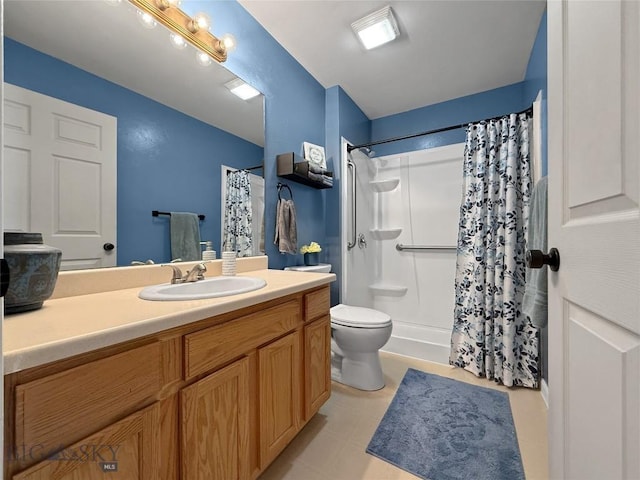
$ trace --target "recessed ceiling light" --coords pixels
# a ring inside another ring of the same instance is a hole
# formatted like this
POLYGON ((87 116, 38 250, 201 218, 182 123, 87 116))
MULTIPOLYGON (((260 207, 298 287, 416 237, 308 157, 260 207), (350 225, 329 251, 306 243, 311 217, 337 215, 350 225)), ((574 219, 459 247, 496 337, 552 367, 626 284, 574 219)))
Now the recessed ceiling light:
POLYGON ((352 23, 351 26, 361 42, 366 49, 372 49, 396 39, 399 35, 399 31, 397 23, 392 11, 391 7, 388 6, 370 14, 363 18, 352 23))
POLYGON ((229 89, 233 94, 237 96, 243 100, 247 100, 259 95, 260 95, 260 92, 251 86, 247 84, 241 79, 237 78, 225 84, 225 87, 229 89))

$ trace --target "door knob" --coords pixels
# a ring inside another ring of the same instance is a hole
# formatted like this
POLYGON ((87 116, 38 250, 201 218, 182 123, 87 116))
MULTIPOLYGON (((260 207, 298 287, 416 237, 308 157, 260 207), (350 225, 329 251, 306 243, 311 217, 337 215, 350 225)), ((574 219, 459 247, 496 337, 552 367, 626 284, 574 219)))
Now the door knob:
POLYGON ((108 251, 112 251, 115 247, 112 243, 106 243, 103 245, 103 249, 108 252, 108 251))
POLYGON ((558 271, 560 264, 560 258, 559 251, 555 248, 550 248, 548 255, 539 250, 530 250, 526 252, 526 267, 538 269, 542 267, 547 264, 552 271, 558 271))

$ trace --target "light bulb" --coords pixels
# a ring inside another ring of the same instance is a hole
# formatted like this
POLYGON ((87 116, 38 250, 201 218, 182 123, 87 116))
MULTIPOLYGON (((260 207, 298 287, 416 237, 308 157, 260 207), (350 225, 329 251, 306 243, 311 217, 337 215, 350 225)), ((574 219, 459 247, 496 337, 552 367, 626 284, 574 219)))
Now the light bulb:
POLYGON ((200 30, 209 30, 211 27, 211 21, 208 15, 201 12, 194 15, 190 23, 190 30, 194 33, 200 30))
POLYGON ((150 29, 154 28, 157 24, 157 23, 153 17, 153 16, 148 13, 139 10, 137 11, 138 17, 138 19, 142 25, 146 28, 150 29))
POLYGON ((163 11, 171 7, 178 8, 182 0, 155 0, 155 4, 159 9, 163 11))
POLYGON ((196 57, 198 63, 202 66, 209 66, 212 62, 211 57, 207 54, 203 52, 197 52, 196 57))
POLYGON ((237 45, 237 42, 235 37, 231 34, 227 33, 228 34, 223 35, 221 39, 222 44, 224 45, 227 52, 231 52, 235 50, 237 45))
POLYGON ((187 44, 187 43, 184 38, 180 35, 175 33, 171 33, 173 34, 170 34, 170 41, 172 45, 176 48, 180 50, 186 48, 187 44))

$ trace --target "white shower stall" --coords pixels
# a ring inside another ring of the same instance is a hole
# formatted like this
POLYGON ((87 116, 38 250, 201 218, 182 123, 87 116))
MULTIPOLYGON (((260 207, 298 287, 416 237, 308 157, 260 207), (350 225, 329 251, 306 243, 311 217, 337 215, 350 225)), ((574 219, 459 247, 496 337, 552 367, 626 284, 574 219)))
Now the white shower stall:
POLYGON ((341 303, 371 308, 387 313, 393 320, 393 335, 383 350, 435 362, 448 363, 451 331, 453 323, 456 247, 462 184, 463 143, 387 156, 371 158, 359 149, 347 153, 347 142, 343 142, 341 195, 342 201, 342 264, 341 303))

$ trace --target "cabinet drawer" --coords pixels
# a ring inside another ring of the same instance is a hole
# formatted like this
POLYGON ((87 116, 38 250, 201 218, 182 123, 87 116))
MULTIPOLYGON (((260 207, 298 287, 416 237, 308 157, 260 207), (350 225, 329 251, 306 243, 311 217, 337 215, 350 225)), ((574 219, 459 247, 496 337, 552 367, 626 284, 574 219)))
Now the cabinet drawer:
POLYGON ((86 364, 49 376, 16 387, 16 445, 57 447, 74 442, 113 422, 125 413, 131 411, 146 399, 156 394, 162 387, 161 343, 154 343, 133 350, 86 364))
POLYGON ((310 321, 321 316, 329 314, 330 302, 330 290, 328 286, 307 294, 304 296, 305 310, 305 321, 310 321))
POLYGON ((294 300, 271 308, 235 319, 223 324, 208 328, 185 336, 185 375, 187 379, 207 372, 293 329, 301 322, 299 302, 294 300))

